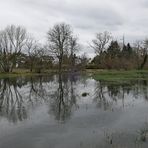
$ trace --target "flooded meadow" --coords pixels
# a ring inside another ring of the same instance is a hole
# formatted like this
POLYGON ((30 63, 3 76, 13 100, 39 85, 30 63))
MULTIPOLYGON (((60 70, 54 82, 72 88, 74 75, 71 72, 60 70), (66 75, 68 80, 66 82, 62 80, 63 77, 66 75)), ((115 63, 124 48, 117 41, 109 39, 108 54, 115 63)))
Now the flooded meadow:
POLYGON ((148 148, 148 80, 131 80, 118 82, 112 81, 105 81, 103 80, 97 81, 90 76, 86 76, 75 73, 76 74, 66 74, 60 75, 24 77, 0 79, 0 148, 109 148, 148 148))

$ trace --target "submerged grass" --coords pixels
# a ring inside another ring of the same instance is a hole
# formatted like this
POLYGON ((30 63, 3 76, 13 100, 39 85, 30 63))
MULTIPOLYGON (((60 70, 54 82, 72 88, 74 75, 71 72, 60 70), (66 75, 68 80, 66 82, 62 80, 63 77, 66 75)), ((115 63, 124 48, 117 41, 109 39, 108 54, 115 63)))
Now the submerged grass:
MULTIPOLYGON (((102 80, 116 82, 114 81, 119 82, 124 82, 122 81, 127 82, 129 80, 148 80, 148 70, 131 70, 127 71, 123 70, 86 70, 86 73, 90 75, 96 80, 102 80)), ((25 76, 32 76, 47 75, 57 73, 57 70, 51 70, 45 71, 41 73, 29 72, 29 70, 21 69, 15 69, 17 70, 13 70, 15 71, 11 73, 0 73, 0 78, 14 77, 25 76)))
POLYGON ((41 76, 45 75, 45 76, 50 74, 57 73, 57 71, 53 70, 49 71, 45 71, 41 73, 30 72, 27 70, 21 69, 17 69, 12 72, 10 73, 0 73, 0 78, 11 78, 25 76, 41 76))
POLYGON ((95 71, 91 70, 93 71, 89 71, 87 72, 91 73, 92 77, 96 80, 100 80, 113 81, 121 81, 136 80, 148 80, 148 70, 132 70, 126 71, 122 70, 116 71, 118 70, 99 70, 95 71))
POLYGON ((24 76, 36 76, 43 75, 43 74, 29 73, 0 73, 0 77, 1 79, 4 78, 12 78, 24 76))

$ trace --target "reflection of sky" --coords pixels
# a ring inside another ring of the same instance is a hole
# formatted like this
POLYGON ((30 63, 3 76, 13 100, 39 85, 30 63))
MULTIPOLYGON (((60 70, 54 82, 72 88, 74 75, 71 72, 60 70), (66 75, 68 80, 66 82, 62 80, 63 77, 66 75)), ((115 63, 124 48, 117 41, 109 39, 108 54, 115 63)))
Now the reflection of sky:
MULTIPOLYGON (((50 111, 50 94, 56 92, 59 85, 54 82, 44 82, 43 86, 48 95, 47 96, 48 101, 40 101, 37 103, 34 101, 35 104, 33 105, 27 103, 28 100, 26 92, 29 92, 29 83, 20 89, 18 89, 21 93, 23 97, 25 105, 27 106, 27 111, 28 117, 26 120, 20 121, 14 124, 8 120, 4 117, 0 116, 0 147, 7 148, 9 144, 17 148, 26 148, 24 147, 34 148, 49 147, 49 146, 58 148, 73 147, 71 148, 79 147, 83 145, 87 148, 91 144, 97 145, 104 137, 104 130, 109 129, 109 130, 118 132, 119 131, 124 132, 127 134, 133 134, 147 121, 148 117, 147 103, 144 99, 143 93, 140 86, 139 93, 139 97, 135 99, 134 93, 135 92, 131 90, 129 94, 125 92, 124 97, 124 106, 123 108, 122 88, 118 89, 120 90, 116 97, 117 101, 113 101, 111 97, 107 91, 107 86, 103 87, 104 96, 111 107, 105 111, 101 108, 98 108, 94 99, 94 97, 99 98, 99 97, 94 95, 96 90, 96 86, 100 86, 99 82, 97 82, 94 80, 89 78, 85 80, 81 79, 74 83, 73 84, 74 91, 77 96, 77 103, 78 107, 74 107, 72 111, 71 118, 65 122, 55 121, 54 115, 50 111), (80 96, 85 92, 90 94, 86 97, 80 96)), ((68 88, 70 91, 70 81, 65 81, 65 84, 68 84, 68 88)), ((36 83, 35 87, 38 88, 38 83, 36 83)), ((100 88, 97 87, 99 92, 100 88)), ((37 97, 35 94, 33 97, 37 97)), ((134 91, 134 86, 130 86, 133 87, 134 91)))

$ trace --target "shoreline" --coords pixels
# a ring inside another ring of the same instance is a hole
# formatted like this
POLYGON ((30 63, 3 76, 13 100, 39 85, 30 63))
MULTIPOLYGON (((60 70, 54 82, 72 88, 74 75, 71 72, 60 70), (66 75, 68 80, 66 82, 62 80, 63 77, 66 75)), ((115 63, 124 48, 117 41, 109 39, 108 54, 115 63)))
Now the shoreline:
MULTIPOLYGON (((122 70, 108 70, 94 69, 86 69, 81 71, 82 74, 87 74, 96 80, 106 80, 111 81, 111 80, 115 81, 122 80, 148 80, 148 70, 126 70, 128 71, 122 70)), ((27 70, 21 69, 17 70, 19 69, 15 70, 13 71, 15 72, 7 73, 0 73, 0 78, 5 78, 9 77, 9 78, 13 77, 26 76, 41 76, 45 75, 45 76, 53 74, 58 74, 58 70, 50 70, 39 73, 35 72, 30 72, 27 70)), ((69 72, 67 71, 62 71, 65 72, 69 72)))

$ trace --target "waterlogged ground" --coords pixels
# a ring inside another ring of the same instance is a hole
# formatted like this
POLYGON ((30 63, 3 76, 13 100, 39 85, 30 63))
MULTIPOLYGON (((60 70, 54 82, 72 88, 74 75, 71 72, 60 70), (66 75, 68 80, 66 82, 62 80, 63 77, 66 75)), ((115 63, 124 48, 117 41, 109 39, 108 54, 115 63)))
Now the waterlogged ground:
POLYGON ((135 80, 123 82, 96 81, 92 78, 78 75, 79 74, 70 74, 61 76, 56 75, 47 77, 48 76, 32 77, 6 78, 0 80, 0 148, 133 148, 148 148, 148 80, 135 80))

